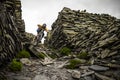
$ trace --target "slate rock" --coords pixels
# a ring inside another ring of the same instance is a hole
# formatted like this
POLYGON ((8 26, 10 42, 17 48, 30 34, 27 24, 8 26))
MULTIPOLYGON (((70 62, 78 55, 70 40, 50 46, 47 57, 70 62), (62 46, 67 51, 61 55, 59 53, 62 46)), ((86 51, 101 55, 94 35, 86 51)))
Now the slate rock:
POLYGON ((103 59, 109 57, 111 54, 113 56, 118 55, 118 54, 120 50, 120 46, 119 48, 120 42, 119 43, 120 35, 120 29, 119 24, 120 26, 120 20, 108 14, 95 14, 78 10, 71 10, 70 8, 64 7, 59 13, 58 17, 55 22, 54 22, 52 26, 52 30, 48 32, 47 36, 45 39, 45 45, 46 45, 53 48, 58 49, 59 49, 66 46, 72 49, 72 51, 78 51, 78 49, 80 50, 79 53, 83 51, 81 50, 86 50, 84 51, 89 53, 87 54, 94 55, 103 59), (118 53, 112 53, 116 51, 118 53))
POLYGON ((105 71, 109 70, 109 67, 100 66, 98 65, 92 65, 88 68, 95 71, 105 71))
POLYGON ((50 78, 44 75, 36 75, 33 80, 50 80, 50 78))
MULTIPOLYGON (((4 0, 4 2, 0 3, 0 40, 1 38, 0 43, 1 46, 0 51, 0 64, 1 62, 0 66, 5 64, 5 65, 9 63, 16 55, 19 51, 23 49, 22 41, 21 41, 23 37, 20 35, 24 33, 23 32, 19 32, 18 28, 19 26, 24 27, 26 26, 21 26, 22 24, 20 23, 19 25, 17 20, 19 19, 21 21, 22 21, 22 17, 21 19, 22 16, 18 17, 15 16, 16 12, 14 11, 19 11, 17 12, 21 13, 21 6, 20 8, 16 8, 16 0, 4 0)), ((20 2, 19 4, 21 4, 20 2)))
POLYGON ((81 75, 80 71, 74 70, 72 72, 72 77, 78 79, 82 76, 81 75))
POLYGON ((33 80, 29 77, 21 76, 11 76, 10 75, 9 80, 33 80))

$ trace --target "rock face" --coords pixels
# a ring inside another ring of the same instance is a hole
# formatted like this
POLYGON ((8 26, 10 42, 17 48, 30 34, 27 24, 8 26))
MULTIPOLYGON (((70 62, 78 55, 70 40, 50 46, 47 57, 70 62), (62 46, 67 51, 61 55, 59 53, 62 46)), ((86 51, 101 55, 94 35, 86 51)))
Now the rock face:
POLYGON ((30 43, 30 44, 34 42, 35 36, 34 34, 25 32, 25 38, 26 38, 25 42, 30 43))
POLYGON ((21 17, 21 4, 20 0, 1 0, 0 3, 0 66, 5 64, 10 61, 11 61, 12 57, 13 59, 17 53, 23 48, 22 46, 22 42, 24 39, 25 31, 25 27, 24 22, 21 17))
POLYGON ((72 10, 68 8, 65 7, 59 14, 58 19, 54 22, 52 26, 52 30, 48 33, 45 43, 46 44, 48 44, 48 46, 58 49, 62 48, 62 47, 66 46, 74 50, 75 51, 79 52, 79 53, 84 51, 85 52, 89 53, 90 55, 95 56, 102 58, 111 57, 112 55, 112 59, 119 59, 120 62, 120 58, 120 39, 120 19, 116 19, 116 18, 111 16, 107 14, 97 14, 89 13, 84 10, 85 11, 79 11, 72 10))

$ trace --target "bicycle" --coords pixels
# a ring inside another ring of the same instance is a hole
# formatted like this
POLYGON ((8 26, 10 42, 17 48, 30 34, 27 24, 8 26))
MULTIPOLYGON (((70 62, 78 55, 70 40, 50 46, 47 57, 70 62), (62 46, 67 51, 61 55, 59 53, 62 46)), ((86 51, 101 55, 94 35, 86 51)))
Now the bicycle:
POLYGON ((44 35, 44 30, 41 30, 38 34, 35 39, 36 44, 34 45, 38 45, 38 43, 40 43, 44 35))

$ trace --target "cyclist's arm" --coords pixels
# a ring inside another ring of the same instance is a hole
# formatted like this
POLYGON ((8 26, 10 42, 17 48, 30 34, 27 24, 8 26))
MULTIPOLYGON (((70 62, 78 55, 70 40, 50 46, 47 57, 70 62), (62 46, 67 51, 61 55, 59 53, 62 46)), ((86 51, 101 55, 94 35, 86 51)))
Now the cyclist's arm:
POLYGON ((45 31, 48 32, 48 29, 46 27, 45 31))

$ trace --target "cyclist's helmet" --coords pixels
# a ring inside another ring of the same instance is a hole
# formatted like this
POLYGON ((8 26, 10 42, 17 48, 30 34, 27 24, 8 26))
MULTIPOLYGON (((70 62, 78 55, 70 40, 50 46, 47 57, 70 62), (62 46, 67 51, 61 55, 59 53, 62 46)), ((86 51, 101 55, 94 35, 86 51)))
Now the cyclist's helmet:
POLYGON ((41 26, 45 29, 47 25, 45 23, 41 26))

